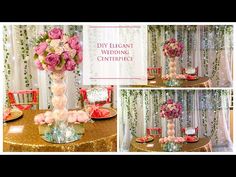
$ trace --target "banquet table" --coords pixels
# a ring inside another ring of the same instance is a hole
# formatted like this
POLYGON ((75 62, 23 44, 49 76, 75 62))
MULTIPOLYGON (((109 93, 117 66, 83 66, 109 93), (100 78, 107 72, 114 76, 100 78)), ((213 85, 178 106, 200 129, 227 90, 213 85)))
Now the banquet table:
MULTIPOLYGON (((159 142, 159 137, 155 137, 153 141, 148 143, 138 143, 134 140, 137 138, 133 138, 130 145, 130 152, 161 152, 163 151, 160 143, 159 142), (154 144, 154 146, 152 147, 147 147, 147 144, 154 144)), ((185 152, 212 152, 212 147, 210 138, 204 137, 200 138, 199 137, 199 141, 194 143, 191 143, 183 144, 182 151, 185 152)))
POLYGON ((3 148, 4 152, 67 152, 65 151, 74 152, 110 152, 108 151, 115 152, 117 149, 117 130, 116 132, 117 126, 117 118, 116 116, 112 118, 104 120, 95 120, 94 123, 89 123, 91 122, 85 124, 85 133, 80 140, 71 143, 65 144, 57 144, 49 143, 43 140, 39 135, 38 126, 34 124, 34 115, 45 112, 47 110, 28 110, 23 112, 23 117, 16 120, 10 122, 4 123, 3 131, 4 135, 4 146, 3 148), (20 133, 13 133, 9 132, 9 129, 14 126, 23 126, 23 131, 20 133))
MULTIPOLYGON (((196 80, 191 81, 187 80, 180 80, 181 84, 178 86, 176 87, 211 87, 211 80, 207 77, 200 77, 196 80)), ((147 85, 143 85, 140 87, 156 87, 160 88, 165 87, 169 87, 165 85, 162 78, 157 76, 153 79, 148 80, 148 81, 147 85)))

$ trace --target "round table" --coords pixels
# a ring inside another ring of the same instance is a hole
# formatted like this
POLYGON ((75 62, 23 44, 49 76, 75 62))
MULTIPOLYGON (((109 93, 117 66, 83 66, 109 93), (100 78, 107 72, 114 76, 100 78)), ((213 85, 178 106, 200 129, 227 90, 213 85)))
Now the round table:
MULTIPOLYGON (((187 80, 180 80, 181 83, 180 86, 175 86, 178 87, 211 87, 211 80, 207 77, 200 77, 196 80, 191 81, 187 80)), ((169 87, 165 85, 162 78, 157 76, 153 79, 148 80, 148 81, 147 85, 143 85, 140 87, 153 87, 164 88, 169 87)), ((138 85, 134 86, 137 87, 137 86, 138 85)))
MULTIPOLYGON (((138 143, 134 140, 137 138, 133 138, 130 145, 130 152, 163 152, 161 145, 159 142, 159 137, 155 137, 153 141, 148 143, 138 143), (154 146, 152 147, 147 147, 147 144, 154 144, 154 146)), ((201 138, 199 138, 199 141, 195 143, 191 143, 183 144, 182 151, 185 152, 212 152, 212 148, 211 141, 209 138, 205 137, 201 138)))
POLYGON ((93 123, 85 123, 85 133, 80 140, 71 143, 65 144, 55 144, 49 143, 43 140, 39 135, 38 126, 34 124, 34 115, 47 111, 45 110, 28 110, 23 112, 23 117, 19 119, 9 122, 5 123, 3 128, 4 136, 4 147, 3 145, 4 152, 68 152, 66 151, 75 152, 117 152, 117 120, 116 116, 110 119, 101 120, 97 120, 93 123), (23 126, 23 131, 20 133, 12 133, 8 130, 14 126, 23 126))

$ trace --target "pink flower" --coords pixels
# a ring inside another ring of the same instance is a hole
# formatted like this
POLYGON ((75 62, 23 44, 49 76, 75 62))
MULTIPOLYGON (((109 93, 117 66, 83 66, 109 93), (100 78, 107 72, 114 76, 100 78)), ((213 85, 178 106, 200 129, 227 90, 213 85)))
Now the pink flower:
POLYGON ((75 70, 76 64, 74 60, 69 59, 69 60, 66 61, 65 68, 66 70, 71 71, 75 70))
POLYGON ((80 122, 87 122, 89 119, 89 117, 87 113, 83 111, 78 111, 77 114, 77 121, 80 122))
POLYGON ((71 123, 75 123, 77 119, 76 115, 77 114, 73 112, 69 112, 68 117, 68 122, 71 123))
POLYGON ((179 140, 177 138, 173 141, 176 143, 179 143, 179 140))
POLYGON ((68 42, 71 48, 74 49, 79 50, 80 48, 79 40, 78 36, 74 36, 70 38, 68 42))
POLYGON ((52 71, 56 68, 54 67, 57 66, 60 62, 59 55, 51 53, 52 54, 48 54, 45 59, 45 62, 48 66, 48 68, 51 72, 52 71))
POLYGON ((60 28, 56 28, 56 27, 52 29, 48 32, 48 36, 52 39, 61 39, 63 35, 63 30, 60 28))
POLYGON ((160 144, 163 144, 164 143, 164 139, 162 138, 160 138, 159 141, 160 144))
POLYGON ((35 124, 40 125, 44 124, 45 122, 45 118, 43 113, 36 115, 34 119, 35 124))
POLYGON ((66 60, 69 60, 70 58, 69 52, 67 51, 66 51, 62 53, 62 58, 66 60))
POLYGON ((38 46, 36 46, 34 50, 35 50, 35 54, 36 53, 39 55, 43 55, 45 51, 47 48, 48 44, 45 42, 40 43, 38 46))
POLYGON ((52 116, 46 116, 45 121, 46 122, 44 123, 51 124, 55 121, 54 120, 52 116))
POLYGON ((41 62, 39 62, 41 61, 37 59, 34 61, 36 66, 39 70, 44 70, 44 69, 41 62))
POLYGON ((173 104, 173 100, 172 99, 168 99, 167 102, 167 104, 173 104))
POLYGON ((80 64, 83 60, 83 52, 81 51, 79 51, 78 56, 77 64, 80 64))

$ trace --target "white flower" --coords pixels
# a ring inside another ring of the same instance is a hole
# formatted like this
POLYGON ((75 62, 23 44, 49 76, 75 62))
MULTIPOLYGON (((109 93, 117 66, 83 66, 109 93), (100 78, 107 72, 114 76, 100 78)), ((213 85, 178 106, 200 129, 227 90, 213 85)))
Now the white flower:
POLYGON ((64 43, 65 43, 69 40, 69 36, 64 35, 62 41, 64 43))
POLYGON ((76 51, 77 50, 73 49, 69 51, 70 57, 73 58, 74 58, 75 54, 76 56, 76 51))
POLYGON ((52 41, 51 39, 50 46, 54 48, 55 48, 59 47, 61 40, 59 39, 53 39, 52 41))
POLYGON ((65 44, 63 47, 65 51, 70 51, 71 49, 69 45, 70 44, 65 44))
POLYGON ((40 62, 44 61, 45 57, 44 59, 44 56, 39 55, 38 58, 40 62))
POLYGON ((46 42, 49 44, 51 40, 50 39, 46 39, 46 42))
POLYGON ((47 69, 47 68, 46 64, 42 64, 42 66, 46 71, 47 69))
POLYGON ((63 47, 56 47, 55 49, 54 47, 55 53, 56 54, 61 55, 62 54, 64 50, 63 51, 63 47))

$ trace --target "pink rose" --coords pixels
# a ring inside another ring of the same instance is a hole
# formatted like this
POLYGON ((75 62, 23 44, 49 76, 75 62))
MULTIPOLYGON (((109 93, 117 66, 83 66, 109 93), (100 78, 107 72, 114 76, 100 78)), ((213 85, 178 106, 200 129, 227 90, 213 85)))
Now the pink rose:
POLYGON ((41 62, 39 62, 41 61, 37 59, 34 61, 36 66, 39 70, 44 70, 44 69, 41 62))
POLYGON ((52 124, 54 121, 53 117, 51 116, 46 116, 45 121, 47 124, 52 124))
POLYGON ((167 143, 168 142, 168 138, 166 136, 163 141, 165 142, 163 143, 167 143))
POLYGON ((43 113, 36 115, 34 119, 35 124, 40 125, 44 124, 45 122, 45 118, 43 113))
POLYGON ((75 123, 77 119, 76 115, 77 114, 73 112, 69 112, 68 115, 68 122, 71 123, 75 123))
POLYGON ((75 61, 70 59, 71 60, 67 60, 65 65, 65 69, 69 71, 71 71, 75 70, 76 66, 76 65, 75 61))
POLYGON ((79 50, 80 48, 79 40, 78 36, 74 36, 70 38, 68 42, 71 48, 74 49, 79 50))
POLYGON ((78 52, 78 57, 77 64, 80 64, 83 60, 83 52, 81 51, 78 52))
POLYGON ((60 62, 59 55, 51 53, 52 54, 48 54, 45 59, 45 63, 49 66, 47 66, 50 71, 54 71, 56 65, 57 66, 60 62))
POLYGON ((163 144, 164 143, 164 139, 162 138, 160 138, 159 141, 159 143, 163 144))
POLYGON ((61 39, 63 35, 63 30, 60 28, 56 28, 56 27, 52 29, 48 32, 48 36, 52 39, 61 39))
POLYGON ((36 46, 34 50, 35 50, 35 54, 36 53, 39 55, 43 55, 48 46, 49 45, 45 42, 40 43, 38 46, 36 46))
POLYGON ((167 102, 167 104, 173 104, 173 100, 172 99, 168 99, 167 102))
POLYGON ((67 51, 66 51, 62 53, 62 58, 66 60, 69 60, 70 58, 69 52, 67 51))
POLYGON ((77 121, 80 122, 87 122, 89 119, 89 117, 87 113, 83 111, 77 111, 77 121))

